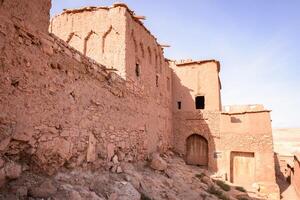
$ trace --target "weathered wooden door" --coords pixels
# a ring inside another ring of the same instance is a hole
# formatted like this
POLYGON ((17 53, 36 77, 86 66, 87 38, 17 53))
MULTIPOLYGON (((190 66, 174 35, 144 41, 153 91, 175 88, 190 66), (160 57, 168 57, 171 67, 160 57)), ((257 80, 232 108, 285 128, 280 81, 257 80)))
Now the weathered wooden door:
POLYGON ((235 184, 240 185, 244 187, 249 187, 254 183, 255 177, 255 162, 254 153, 244 152, 232 152, 231 155, 231 181, 235 184))
POLYGON ((186 162, 187 164, 196 165, 207 166, 208 164, 208 143, 206 139, 199 135, 195 134, 188 137, 186 143, 187 152, 186 155, 186 162))

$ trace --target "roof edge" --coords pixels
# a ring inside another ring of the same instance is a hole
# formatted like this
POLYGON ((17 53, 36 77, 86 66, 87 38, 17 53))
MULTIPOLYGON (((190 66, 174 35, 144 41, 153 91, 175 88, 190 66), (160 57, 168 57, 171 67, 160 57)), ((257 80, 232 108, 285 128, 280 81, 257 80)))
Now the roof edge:
POLYGON ((228 112, 222 111, 221 114, 228 115, 244 114, 253 113, 259 113, 268 112, 272 112, 272 110, 260 110, 258 111, 251 111, 237 112, 228 112))
POLYGON ((191 60, 178 62, 179 61, 175 61, 175 65, 179 67, 185 66, 188 65, 198 64, 200 65, 208 63, 215 63, 217 64, 218 72, 220 72, 220 62, 217 60, 213 59, 209 59, 207 60, 201 60, 195 61, 191 60))

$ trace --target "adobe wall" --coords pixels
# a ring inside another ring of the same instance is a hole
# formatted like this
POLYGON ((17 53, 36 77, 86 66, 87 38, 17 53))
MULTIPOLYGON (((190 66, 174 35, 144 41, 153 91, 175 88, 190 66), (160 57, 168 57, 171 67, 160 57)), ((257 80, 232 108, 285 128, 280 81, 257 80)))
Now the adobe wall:
POLYGON ((218 63, 214 61, 203 62, 181 62, 180 63, 170 62, 170 66, 174 70, 172 78, 173 80, 173 101, 172 105, 173 111, 173 123, 174 145, 174 150, 181 154, 186 155, 187 147, 187 138, 194 134, 200 135, 206 139, 208 143, 208 168, 214 171, 218 171, 218 167, 214 155, 220 135, 219 126, 220 128, 220 86, 218 74, 219 70, 218 63), (197 110, 195 106, 195 97, 198 96, 205 96, 205 109, 197 110), (177 103, 179 100, 181 103, 181 109, 179 109, 177 103))
POLYGON ((295 158, 291 155, 281 155, 277 153, 273 154, 275 155, 274 160, 275 158, 275 169, 276 177, 281 179, 283 180, 287 180, 291 175, 291 171, 289 167, 293 162, 293 158, 295 158))
POLYGON ((115 71, 128 81, 142 89, 144 98, 149 102, 143 109, 147 110, 149 123, 148 129, 152 134, 147 136, 148 147, 149 151, 155 151, 156 145, 171 140, 172 119, 171 104, 171 98, 172 94, 171 85, 171 70, 164 58, 162 49, 155 39, 139 20, 134 17, 133 12, 128 9, 124 4, 114 4, 113 7, 84 8, 73 10, 68 10, 51 20, 50 31, 67 42, 72 46, 86 55, 109 68, 114 68, 119 70, 115 71), (136 69, 138 64, 139 73, 137 76, 136 69))
POLYGON ((297 195, 300 197, 300 177, 299 179, 300 175, 300 157, 299 153, 294 156, 294 165, 293 172, 291 176, 291 182, 296 191, 297 195))
POLYGON ((195 112, 187 111, 182 111, 173 111, 173 123, 174 145, 173 147, 176 152, 182 154, 185 158, 187 149, 187 138, 194 134, 199 135, 206 139, 208 143, 208 167, 211 171, 218 172, 218 167, 215 157, 214 159, 214 154, 216 151, 220 136, 219 125, 220 127, 220 112, 214 111, 193 111, 195 112))
POLYGON ((156 134, 150 135, 149 134, 148 141, 151 145, 149 147, 153 146, 163 138, 163 141, 168 141, 173 139, 172 132, 172 69, 170 69, 169 64, 164 57, 162 47, 157 43, 156 39, 134 15, 128 10, 125 15, 126 19, 126 74, 126 79, 134 82, 139 87, 143 88, 144 98, 149 98, 148 107, 151 111, 149 116, 149 121, 154 121, 153 126, 148 127, 156 134), (137 64, 139 68, 139 75, 136 74, 136 68, 137 64))
POLYGON ((257 111, 251 111, 251 109, 246 110, 243 108, 244 112, 224 112, 221 114, 220 133, 221 131, 220 148, 222 151, 222 156, 217 164, 221 166, 220 170, 227 173, 229 180, 231 176, 231 152, 245 152, 254 153, 255 165, 255 183, 260 186, 260 192, 268 194, 271 197, 276 199, 279 193, 278 186, 276 185, 274 156, 272 132, 270 114, 268 110, 261 110, 259 111, 254 107, 257 111))
POLYGON ((24 25, 29 29, 34 29, 43 32, 48 32, 48 31, 50 16, 51 0, 1 0, 0 3, 0 11, 1 15, 5 15, 14 21, 18 21, 18 22, 23 24, 24 25))
POLYGON ((125 14, 127 11, 127 7, 118 6, 114 7, 88 7, 80 9, 68 10, 65 11, 61 14, 52 18, 50 23, 49 32, 54 34, 85 55, 104 65, 108 68, 113 68, 118 69, 118 74, 125 78, 126 73, 125 70, 125 32, 126 25, 125 14))
POLYGON ((0 78, 0 127, 1 131, 0 154, 39 169, 49 174, 53 173, 63 165, 71 168, 77 166, 86 166, 91 162, 97 167, 105 164, 100 161, 109 160, 116 151, 122 151, 125 155, 125 160, 136 160, 144 158, 153 150, 166 150, 170 145, 169 138, 161 137, 162 133, 152 127, 163 127, 167 122, 162 120, 158 117, 149 119, 149 116, 157 116, 157 110, 153 109, 151 102, 155 102, 154 96, 144 96, 144 90, 132 82, 126 81, 108 70, 104 66, 97 64, 56 37, 45 34, 37 34, 24 28, 22 24, 14 23, 4 16, 0 16, 0 67, 1 71, 0 78), (155 143, 147 139, 154 138, 155 143))
POLYGON ((213 60, 211 61, 190 62, 178 63, 171 63, 171 67, 174 71, 173 82, 173 109, 177 110, 177 102, 181 100, 181 110, 186 111, 195 111, 195 96, 205 96, 205 110, 210 110, 221 111, 221 100, 220 91, 221 87, 219 79, 219 62, 213 60))

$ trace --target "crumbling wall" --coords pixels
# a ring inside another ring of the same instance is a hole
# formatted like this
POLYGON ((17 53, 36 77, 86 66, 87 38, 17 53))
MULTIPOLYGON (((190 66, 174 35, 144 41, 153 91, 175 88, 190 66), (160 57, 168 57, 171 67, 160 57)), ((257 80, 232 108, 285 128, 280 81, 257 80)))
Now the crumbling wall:
POLYGON ((143 90, 145 97, 149 99, 148 104, 149 114, 148 118, 151 122, 148 127, 152 134, 147 136, 148 148, 150 151, 154 151, 155 144, 159 144, 162 146, 168 146, 173 137, 172 132, 172 75, 172 71, 170 68, 168 63, 164 57, 162 48, 158 43, 156 39, 145 27, 140 20, 136 18, 130 10, 127 10, 125 17, 126 17, 126 38, 125 42, 126 50, 126 64, 125 68, 126 74, 126 79, 133 82, 143 90), (138 67, 139 74, 135 73, 138 67))
POLYGON ((43 32, 48 32, 50 17, 51 0, 1 0, 0 3, 0 13, 1 15, 5 15, 15 21, 17 21, 24 24, 27 28, 32 29, 34 29, 43 32))
POLYGON ((89 7, 80 9, 68 10, 65 11, 61 14, 52 18, 50 23, 49 32, 54 34, 85 55, 104 65, 108 68, 113 68, 118 69, 118 74, 125 78, 125 13, 127 12, 127 8, 119 6, 114 7, 89 7))
POLYGON ((60 15, 55 17, 51 20, 50 31, 84 54, 109 68, 118 69, 117 73, 125 79, 140 88, 143 92, 143 98, 147 99, 148 105, 142 109, 148 114, 148 124, 147 128, 152 134, 147 135, 147 148, 149 152, 156 150, 157 143, 161 147, 165 147, 170 145, 172 128, 172 112, 171 107, 172 93, 171 70, 163 55, 163 50, 151 33, 145 27, 124 4, 115 4, 111 7, 89 7, 72 10, 67 10, 60 15))
MULTIPOLYGON (((147 140, 153 133, 149 126, 159 122, 149 120, 150 111, 149 102, 151 97, 145 95, 143 90, 134 83, 126 81, 80 53, 58 38, 45 34, 39 34, 26 30, 21 24, 13 23, 5 17, 1 16, 0 23, 0 103, 0 124, 1 130, 0 153, 6 162, 13 160, 50 174, 54 173, 59 167, 64 166, 71 168, 78 166, 85 166, 89 163, 93 163, 97 167, 110 163, 111 157, 118 152, 122 152, 122 159, 129 161, 145 158, 149 152, 149 146, 147 140)), ((170 144, 161 137, 159 142, 153 145, 150 150, 162 149, 161 144, 170 144)))

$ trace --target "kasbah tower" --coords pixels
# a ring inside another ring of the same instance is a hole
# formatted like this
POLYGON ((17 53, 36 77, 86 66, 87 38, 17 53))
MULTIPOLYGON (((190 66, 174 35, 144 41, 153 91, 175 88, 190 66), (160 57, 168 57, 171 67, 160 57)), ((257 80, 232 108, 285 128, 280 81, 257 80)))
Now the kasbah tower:
MULTIPOLYGON (((37 96, 34 107, 29 101, 25 107, 11 108, 19 103, 8 91, 2 90, 7 94, 6 103, 1 103, 0 108, 9 121, 17 121, 15 139, 31 141, 32 135, 38 135, 43 130, 49 131, 51 127, 57 127, 53 134, 58 136, 50 143, 38 139, 33 147, 33 158, 40 168, 51 173, 74 155, 87 154, 87 160, 92 163, 97 159, 95 155, 100 146, 109 159, 118 147, 135 160, 145 159, 149 154, 157 151, 164 152, 171 149, 183 156, 187 164, 203 166, 232 183, 246 187, 259 187, 262 193, 268 194, 269 199, 279 199, 279 191, 275 178, 273 143, 270 112, 261 105, 222 106, 221 97, 221 85, 219 74, 222 67, 218 60, 187 60, 173 61, 164 57, 163 51, 166 46, 159 44, 157 40, 143 24, 144 16, 138 16, 123 3, 117 3, 109 7, 88 7, 64 11, 49 21, 49 7, 36 5, 49 5, 50 0, 35 0, 26 4, 35 4, 35 12, 23 12, 24 23, 40 31, 46 39, 42 40, 42 48, 47 56, 31 57, 33 63, 41 67, 33 72, 49 78, 47 85, 41 80, 27 81, 31 88, 35 88, 34 81, 39 81, 44 88, 40 91, 32 90, 30 95, 37 96), (56 151, 52 144, 58 144, 65 153, 59 153, 61 162, 49 162, 50 153, 56 151), (85 71, 80 68, 81 64, 91 67, 85 71), (20 129, 28 131, 25 136, 18 133, 20 129), (98 68, 106 72, 105 77, 99 72, 98 68), (58 45, 54 41, 60 40, 65 41, 58 45), (44 108, 44 112, 39 112, 38 107, 44 108), (53 70, 45 70, 49 65, 53 70), (24 116, 19 115, 21 109, 24 116), (86 151, 85 144, 89 144, 86 151), (25 117, 28 113, 31 117, 25 117), (9 113, 7 108, 10 104, 9 113)), ((29 90, 19 91, 18 99, 25 98, 29 90)), ((11 11, 0 7, 4 13, 19 12, 18 7, 11 11)), ((11 0, 12 4, 18 0, 11 0)))

